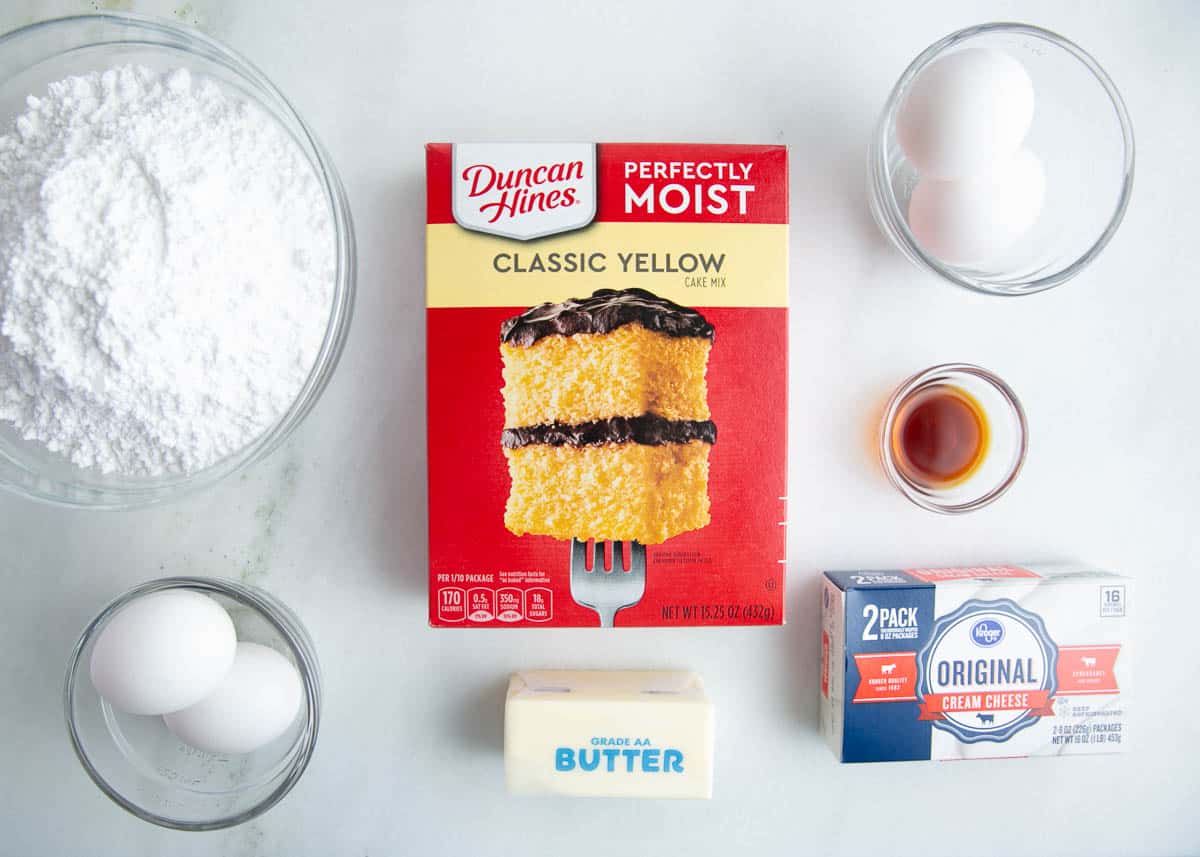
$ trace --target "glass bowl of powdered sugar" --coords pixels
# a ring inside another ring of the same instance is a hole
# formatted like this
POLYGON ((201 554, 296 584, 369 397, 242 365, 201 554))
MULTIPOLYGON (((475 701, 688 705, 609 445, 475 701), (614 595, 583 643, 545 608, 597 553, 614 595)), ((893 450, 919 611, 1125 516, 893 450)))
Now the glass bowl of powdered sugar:
POLYGON ((264 75, 233 51, 193 30, 132 14, 98 14, 41 22, 0 37, 0 486, 26 496, 71 506, 119 508, 158 502, 215 483, 270 453, 297 427, 326 387, 340 355, 349 326, 355 285, 355 244, 348 202, 330 159, 296 110, 264 75))

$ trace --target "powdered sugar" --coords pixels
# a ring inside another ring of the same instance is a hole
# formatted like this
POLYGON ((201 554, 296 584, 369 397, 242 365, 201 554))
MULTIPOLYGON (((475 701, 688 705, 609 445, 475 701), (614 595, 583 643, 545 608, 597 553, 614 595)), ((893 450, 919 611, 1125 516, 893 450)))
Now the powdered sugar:
POLYGON ((294 401, 315 361, 329 316, 335 273, 335 241, 329 207, 310 165, 288 133, 261 109, 205 78, 128 66, 55 82, 43 98, 32 97, 10 133, 0 138, 0 419, 11 422, 23 437, 43 444, 79 465, 133 476, 194 472, 238 450, 264 432, 294 401))

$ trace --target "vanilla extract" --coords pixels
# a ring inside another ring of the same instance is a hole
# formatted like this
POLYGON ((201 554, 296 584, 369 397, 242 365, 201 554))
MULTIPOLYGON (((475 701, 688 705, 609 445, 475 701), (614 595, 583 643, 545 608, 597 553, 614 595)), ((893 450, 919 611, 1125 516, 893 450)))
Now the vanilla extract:
POLYGON ((892 437, 893 453, 899 469, 907 479, 924 486, 944 489, 963 483, 979 469, 988 452, 990 431, 986 413, 980 403, 964 389, 952 385, 938 384, 916 392, 900 406, 892 437))

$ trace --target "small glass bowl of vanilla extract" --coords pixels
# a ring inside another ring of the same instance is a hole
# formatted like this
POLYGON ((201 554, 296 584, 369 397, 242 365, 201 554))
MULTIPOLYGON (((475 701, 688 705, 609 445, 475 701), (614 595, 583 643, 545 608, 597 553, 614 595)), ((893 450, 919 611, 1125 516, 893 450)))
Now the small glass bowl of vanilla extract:
POLYGON ((884 412, 878 446, 884 471, 892 482, 908 499, 925 509, 946 514, 958 514, 982 508, 1001 496, 1014 482, 1023 465, 1027 449, 1028 429, 1023 409, 1013 390, 993 372, 970 364, 942 364, 913 375, 894 392, 884 412))

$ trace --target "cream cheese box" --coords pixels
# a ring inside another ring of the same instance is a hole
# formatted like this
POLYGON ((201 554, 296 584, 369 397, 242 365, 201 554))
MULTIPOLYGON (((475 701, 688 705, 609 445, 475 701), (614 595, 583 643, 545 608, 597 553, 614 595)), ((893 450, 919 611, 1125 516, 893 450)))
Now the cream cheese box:
POLYGON ((698 675, 684 671, 559 671, 522 671, 511 676, 505 708, 505 765, 508 790, 513 795, 548 795, 710 799, 713 775, 713 708, 698 675))
POLYGON ((1085 565, 995 565, 957 568, 910 568, 901 570, 826 572, 822 596, 821 728, 837 757, 844 762, 965 759, 1123 752, 1130 741, 1133 580, 1085 565))

